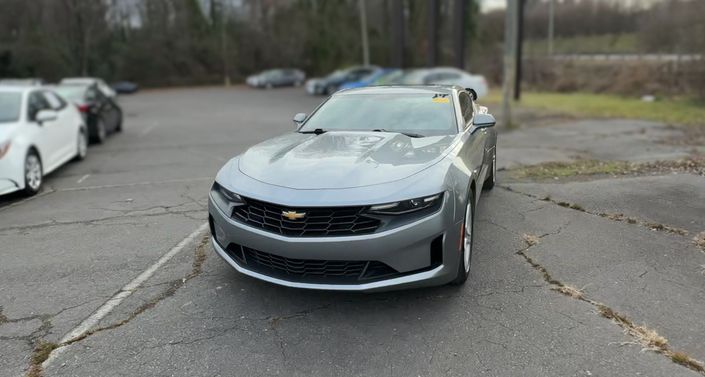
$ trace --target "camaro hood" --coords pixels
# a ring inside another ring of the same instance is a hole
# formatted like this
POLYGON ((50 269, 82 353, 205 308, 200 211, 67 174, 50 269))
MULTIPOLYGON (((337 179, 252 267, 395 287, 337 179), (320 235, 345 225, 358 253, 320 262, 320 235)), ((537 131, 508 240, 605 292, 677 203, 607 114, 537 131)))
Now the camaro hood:
POLYGON ((454 135, 413 138, 398 133, 366 132, 351 132, 332 131, 319 135, 294 133, 281 136, 251 147, 239 159, 239 170, 252 178, 269 184, 297 189, 332 189, 358 187, 379 184, 399 180, 410 176, 438 162, 447 154, 454 139, 454 135))

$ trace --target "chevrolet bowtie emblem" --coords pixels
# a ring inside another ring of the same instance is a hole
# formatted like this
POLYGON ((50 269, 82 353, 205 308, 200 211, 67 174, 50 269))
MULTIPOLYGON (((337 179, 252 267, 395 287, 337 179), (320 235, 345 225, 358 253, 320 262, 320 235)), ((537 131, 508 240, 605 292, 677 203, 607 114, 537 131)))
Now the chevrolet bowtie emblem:
POLYGON ((295 220, 304 218, 306 215, 305 211, 300 213, 295 211, 282 211, 282 216, 290 220, 295 220))

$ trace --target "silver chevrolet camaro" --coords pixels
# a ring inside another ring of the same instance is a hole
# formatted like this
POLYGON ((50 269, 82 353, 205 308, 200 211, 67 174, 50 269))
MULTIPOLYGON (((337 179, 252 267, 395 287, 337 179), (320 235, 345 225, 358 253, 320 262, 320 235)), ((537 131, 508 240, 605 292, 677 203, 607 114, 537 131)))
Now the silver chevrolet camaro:
POLYGON ((329 290, 374 291, 448 284, 463 284, 468 277, 472 253, 474 212, 482 190, 493 188, 496 177, 496 141, 495 120, 485 107, 474 104, 475 92, 455 86, 391 86, 355 89, 338 92, 319 105, 310 116, 298 113, 294 118, 297 130, 254 146, 228 162, 218 173, 209 195, 209 219, 213 248, 224 260, 241 273, 269 282, 291 287, 329 290))

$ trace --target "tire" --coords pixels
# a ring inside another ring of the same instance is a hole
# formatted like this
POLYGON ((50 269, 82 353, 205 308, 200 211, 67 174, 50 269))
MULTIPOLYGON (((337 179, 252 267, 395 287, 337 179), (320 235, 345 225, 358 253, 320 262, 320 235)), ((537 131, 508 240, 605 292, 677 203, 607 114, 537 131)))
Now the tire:
POLYGON ((74 158, 75 161, 79 161, 84 160, 87 154, 88 144, 88 137, 87 132, 85 128, 80 128, 77 138, 78 138, 77 143, 77 150, 76 154, 74 158))
POLYGON ((492 158, 492 164, 490 168, 490 174, 485 180, 483 184, 483 190, 491 190, 494 188, 496 181, 496 152, 494 152, 492 158))
POLYGON ((458 286, 464 284, 469 275, 473 250, 474 232, 474 194, 472 191, 466 206, 466 212, 463 229, 463 251, 458 264, 457 277, 449 284, 458 286))
POLYGON ((336 87, 332 85, 330 85, 325 87, 324 92, 323 94, 327 96, 331 95, 336 91, 336 87))
POLYGON ((101 118, 96 119, 95 134, 94 136, 93 134, 92 141, 98 144, 102 144, 105 140, 107 137, 107 131, 106 129, 104 120, 101 118))
POLYGON ((23 192, 26 196, 32 196, 37 194, 41 189, 43 182, 43 169, 41 160, 36 150, 30 149, 26 156, 24 166, 24 170, 25 186, 23 192))
POLYGON ((117 124, 115 128, 115 132, 117 133, 122 132, 123 128, 122 126, 123 124, 123 116, 122 112, 119 112, 118 120, 117 124))

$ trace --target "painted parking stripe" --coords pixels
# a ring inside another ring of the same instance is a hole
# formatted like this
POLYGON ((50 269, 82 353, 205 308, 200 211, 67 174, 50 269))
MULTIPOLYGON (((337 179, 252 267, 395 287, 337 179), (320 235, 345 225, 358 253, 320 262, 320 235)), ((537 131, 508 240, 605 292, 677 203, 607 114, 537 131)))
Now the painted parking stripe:
MULTIPOLYGON (((128 283, 113 296, 75 328, 67 333, 59 342, 61 345, 67 343, 79 338, 84 335, 95 326, 141 286, 145 282, 153 276, 157 271, 161 267, 186 248, 190 244, 197 240, 208 228, 208 223, 205 223, 200 226, 161 257, 153 264, 134 279, 128 283)), ((45 370, 67 347, 61 346, 52 352, 50 356, 42 365, 45 370)))

